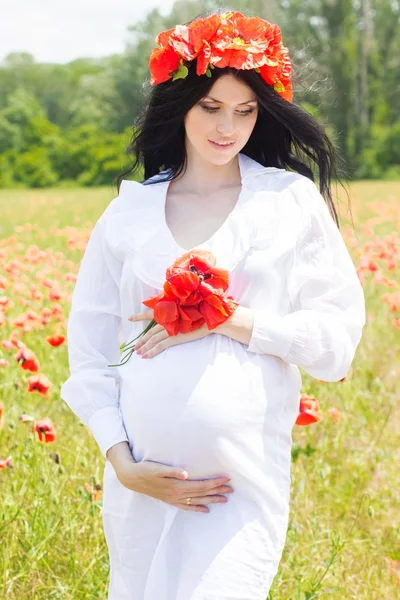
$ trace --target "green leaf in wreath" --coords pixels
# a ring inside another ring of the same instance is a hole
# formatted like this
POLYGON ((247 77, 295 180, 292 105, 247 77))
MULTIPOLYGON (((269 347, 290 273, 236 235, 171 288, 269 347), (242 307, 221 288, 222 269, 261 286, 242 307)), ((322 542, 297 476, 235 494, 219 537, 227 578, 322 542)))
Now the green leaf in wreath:
POLYGON ((187 77, 188 73, 188 69, 184 64, 180 63, 178 68, 177 70, 173 72, 172 79, 173 81, 179 79, 183 79, 187 77))
POLYGON ((279 94, 280 93, 285 91, 285 88, 281 81, 277 81, 274 86, 275 92, 276 90, 279 94))

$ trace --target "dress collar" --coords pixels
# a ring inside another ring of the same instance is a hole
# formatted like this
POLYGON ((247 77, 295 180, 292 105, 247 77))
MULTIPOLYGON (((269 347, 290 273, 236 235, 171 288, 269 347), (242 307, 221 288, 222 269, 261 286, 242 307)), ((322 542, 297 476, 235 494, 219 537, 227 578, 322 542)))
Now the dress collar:
MULTIPOLYGON (((166 170, 151 178, 155 183, 148 185, 128 180, 122 180, 117 205, 107 224, 107 240, 114 253, 124 261, 128 259, 131 267, 137 277, 153 288, 162 291, 167 267, 176 259, 187 251, 180 247, 174 239, 166 224, 165 215, 165 197, 169 183, 164 177, 170 170, 166 170), (164 181, 156 182, 162 177, 164 181)), ((273 167, 265 167, 256 161, 239 152, 238 158, 242 182, 242 190, 238 201, 226 220, 210 239, 194 247, 213 252, 217 260, 217 265, 232 272, 236 267, 258 244, 258 240, 262 238, 264 246, 276 233, 276 221, 273 208, 273 192, 269 192, 265 179, 266 172, 280 171, 273 167), (258 175, 265 175, 258 181, 258 175)))
MULTIPOLYGON (((249 183, 255 176, 264 174, 268 171, 279 171, 280 169, 273 167, 265 167, 255 160, 240 152, 238 156, 239 169, 243 187, 247 187, 249 183)), ((146 186, 148 181, 153 181, 157 182, 158 179, 163 179, 173 170, 169 169, 166 169, 146 180, 146 186)), ((166 181, 160 181, 160 185, 166 181)))

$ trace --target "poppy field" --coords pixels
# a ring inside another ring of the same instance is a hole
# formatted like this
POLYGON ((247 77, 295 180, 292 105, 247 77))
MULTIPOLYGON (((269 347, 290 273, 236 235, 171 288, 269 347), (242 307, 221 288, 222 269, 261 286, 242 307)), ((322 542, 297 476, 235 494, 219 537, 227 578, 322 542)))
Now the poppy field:
MULTIPOLYGON (((71 297, 79 264, 93 225, 116 192, 110 187, 80 189, 0 190, 0 458, 0 598, 11 600, 106 600, 109 566, 101 519, 104 459, 92 435, 60 398, 60 387, 68 376, 66 327, 71 297)), ((299 419, 293 430, 291 512, 284 552, 268 600, 394 600, 400 597, 400 488, 399 484, 400 442, 400 182, 353 182, 349 187, 351 213, 344 190, 338 188, 341 229, 364 289, 368 319, 350 371, 342 381, 333 383, 319 381, 302 372, 303 380, 299 419)))

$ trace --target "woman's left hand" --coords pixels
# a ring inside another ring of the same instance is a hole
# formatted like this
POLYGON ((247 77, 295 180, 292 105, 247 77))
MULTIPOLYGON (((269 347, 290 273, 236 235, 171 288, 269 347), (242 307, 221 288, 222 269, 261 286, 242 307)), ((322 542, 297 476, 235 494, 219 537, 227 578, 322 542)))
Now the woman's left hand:
MULTIPOLYGON (((164 327, 157 323, 147 333, 140 337, 135 346, 135 352, 145 358, 150 358, 160 353, 167 348, 172 346, 206 337, 214 331, 209 330, 206 324, 202 325, 198 330, 186 333, 179 333, 170 337, 164 327)), ((154 309, 147 309, 143 311, 132 315, 127 319, 131 321, 150 320, 154 319, 154 309)))

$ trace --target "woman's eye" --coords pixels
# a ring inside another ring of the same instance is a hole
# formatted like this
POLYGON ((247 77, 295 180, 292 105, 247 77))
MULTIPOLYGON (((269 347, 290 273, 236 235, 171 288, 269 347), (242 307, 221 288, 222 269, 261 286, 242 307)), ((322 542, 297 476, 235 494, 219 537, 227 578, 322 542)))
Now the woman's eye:
POLYGON ((207 107, 203 105, 201 105, 204 110, 208 112, 215 112, 219 109, 217 108, 215 108, 207 107))
MULTIPOLYGON (((217 111, 220 109, 217 107, 210 107, 203 105, 200 106, 206 111, 212 113, 217 111)), ((250 110, 241 111, 237 111, 238 114, 242 115, 246 115, 250 114, 254 112, 254 109, 248 109, 250 110)))

